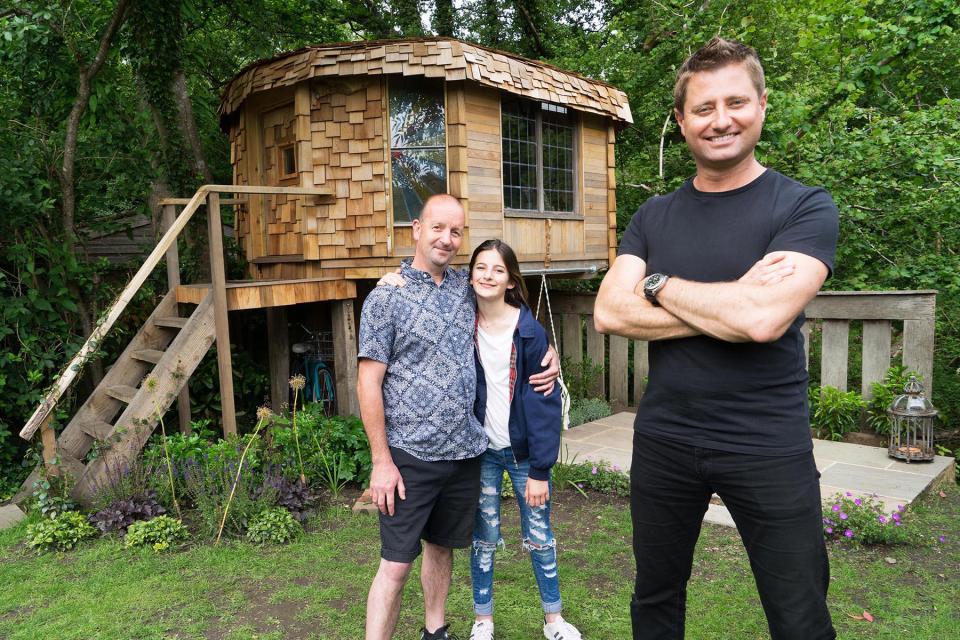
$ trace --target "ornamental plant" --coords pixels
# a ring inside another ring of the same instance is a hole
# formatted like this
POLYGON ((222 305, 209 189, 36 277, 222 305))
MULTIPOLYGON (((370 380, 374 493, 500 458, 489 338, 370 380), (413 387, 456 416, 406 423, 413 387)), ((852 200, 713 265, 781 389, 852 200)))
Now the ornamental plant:
POLYGON ((51 518, 45 518, 27 528, 27 544, 32 548, 42 551, 56 550, 60 551, 72 549, 78 545, 81 541, 96 536, 96 530, 81 513, 74 511, 64 511, 51 518))
POLYGON ((262 545, 268 543, 279 544, 286 544, 304 532, 302 526, 289 511, 281 507, 275 507, 263 511, 251 521, 246 536, 249 542, 262 545))
POLYGON ((880 435, 886 435, 890 433, 890 419, 887 411, 896 397, 904 393, 904 387, 910 376, 915 374, 902 365, 897 365, 889 368, 881 381, 874 382, 871 386, 872 396, 867 403, 867 425, 880 435))
POLYGON ((905 522, 906 513, 904 505, 898 505, 895 511, 886 514, 883 505, 874 497, 860 497, 847 492, 837 494, 824 505, 823 512, 823 528, 825 539, 839 544, 860 545, 883 544, 887 545, 906 544, 917 541, 918 537, 912 526, 905 522))
POLYGON ((114 532, 125 535, 130 525, 137 521, 149 520, 165 513, 164 507, 160 505, 156 498, 156 493, 152 491, 115 501, 101 509, 89 517, 89 521, 104 534, 114 532))
POLYGON ((130 548, 149 545, 154 551, 159 552, 166 550, 176 543, 186 540, 189 536, 189 532, 181 520, 164 515, 160 515, 150 520, 134 522, 128 528, 124 540, 124 548, 130 548))
POLYGON ((845 434, 857 430, 864 403, 862 397, 854 391, 844 392, 832 386, 824 386, 817 388, 811 388, 809 392, 811 425, 815 432, 817 438, 835 441, 840 441, 845 434))

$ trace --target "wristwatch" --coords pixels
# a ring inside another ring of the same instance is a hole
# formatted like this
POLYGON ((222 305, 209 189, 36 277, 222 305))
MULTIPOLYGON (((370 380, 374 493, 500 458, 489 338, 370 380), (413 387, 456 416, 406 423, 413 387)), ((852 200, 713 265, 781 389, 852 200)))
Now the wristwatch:
POLYGON ((670 277, 660 273, 654 273, 645 279, 643 287, 643 291, 645 298, 655 306, 660 306, 656 298, 656 297, 660 290, 664 287, 670 277))

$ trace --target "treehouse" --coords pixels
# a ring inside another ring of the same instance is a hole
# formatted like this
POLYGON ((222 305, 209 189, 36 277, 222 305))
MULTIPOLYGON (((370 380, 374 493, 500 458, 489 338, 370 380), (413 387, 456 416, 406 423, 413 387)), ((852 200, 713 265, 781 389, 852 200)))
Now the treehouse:
MULTIPOLYGON (((26 439, 40 431, 50 472, 73 475, 75 497, 88 498, 111 469, 117 469, 137 455, 164 413, 177 401, 181 429, 189 429, 190 413, 186 382, 212 344, 217 344, 224 433, 236 433, 230 342, 230 311, 265 309, 267 317, 272 403, 276 409, 288 400, 291 351, 288 312, 317 303, 333 336, 331 348, 339 413, 356 413, 356 312, 374 281, 413 253, 412 223, 429 195, 446 192, 458 198, 466 211, 465 240, 454 264, 466 264, 474 247, 490 238, 502 238, 516 250, 525 275, 591 275, 611 264, 616 248, 614 148, 616 130, 632 122, 626 95, 612 86, 513 55, 448 38, 357 42, 313 46, 250 65, 225 87, 220 108, 221 127, 230 137, 233 185, 203 185, 193 197, 162 200, 165 234, 19 434, 26 439), (170 290, 100 383, 57 436, 50 423, 56 405, 149 274, 165 258, 170 290), (176 241, 199 208, 206 207, 211 283, 181 285, 176 241), (248 279, 236 283, 225 280, 221 219, 222 206, 235 207, 234 233, 248 263, 248 279)), ((20 498, 30 491, 35 474, 25 482, 20 498)))

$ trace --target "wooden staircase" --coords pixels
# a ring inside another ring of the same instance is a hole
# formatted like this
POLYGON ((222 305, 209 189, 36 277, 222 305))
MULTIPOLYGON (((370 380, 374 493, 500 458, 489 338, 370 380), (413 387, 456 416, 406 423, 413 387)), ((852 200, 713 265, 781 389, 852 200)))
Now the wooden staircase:
MULTIPOLYGON (((215 340, 214 306, 209 291, 188 317, 180 317, 175 292, 170 292, 159 304, 90 396, 57 437, 57 452, 60 469, 71 477, 72 497, 82 503, 87 503, 96 491, 133 462, 157 425, 215 340), (98 442, 98 455, 86 463, 87 455, 98 442)), ((17 503, 30 494, 40 471, 39 466, 26 480, 13 501, 17 503)))

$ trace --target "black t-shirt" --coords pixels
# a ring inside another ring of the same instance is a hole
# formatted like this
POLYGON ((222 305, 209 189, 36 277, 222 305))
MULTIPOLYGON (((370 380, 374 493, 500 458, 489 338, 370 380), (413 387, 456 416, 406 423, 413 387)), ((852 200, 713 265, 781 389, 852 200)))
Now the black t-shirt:
MULTIPOLYGON (((649 344, 650 374, 649 383, 638 410, 634 428, 641 433, 711 449, 774 456, 793 455, 811 450, 807 396, 808 381, 801 330, 804 319, 802 313, 779 340, 769 343, 730 343, 706 336, 654 341, 649 344)), ((832 271, 838 232, 838 212, 831 197, 824 189, 808 187, 770 169, 746 186, 726 192, 699 192, 690 180, 670 194, 649 199, 637 211, 624 234, 618 253, 637 256, 646 262, 646 274, 661 273, 699 282, 727 282, 737 280, 765 255, 778 250, 798 252, 819 259, 832 271)))

